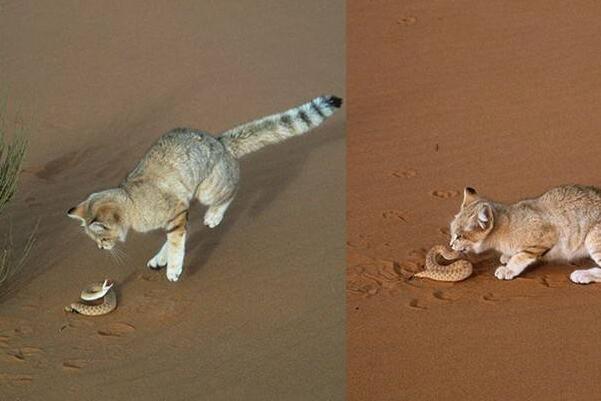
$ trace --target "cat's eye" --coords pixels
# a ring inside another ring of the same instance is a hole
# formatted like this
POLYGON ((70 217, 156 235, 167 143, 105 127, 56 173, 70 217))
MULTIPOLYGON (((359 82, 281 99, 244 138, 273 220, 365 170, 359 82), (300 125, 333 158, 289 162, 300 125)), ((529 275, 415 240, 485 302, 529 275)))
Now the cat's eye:
POLYGON ((108 227, 105 225, 97 221, 93 221, 90 225, 90 229, 91 228, 95 230, 104 231, 108 230, 108 227))

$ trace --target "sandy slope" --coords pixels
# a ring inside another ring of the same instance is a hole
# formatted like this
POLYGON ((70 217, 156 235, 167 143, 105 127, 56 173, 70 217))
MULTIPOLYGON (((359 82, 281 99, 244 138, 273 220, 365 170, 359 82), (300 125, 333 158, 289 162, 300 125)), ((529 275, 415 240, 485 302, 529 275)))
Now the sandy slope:
POLYGON ((558 264, 537 266, 513 282, 500 282, 491 275, 498 262, 490 258, 476 264, 476 276, 463 283, 447 284, 404 279, 404 275, 420 268, 426 248, 447 240, 446 226, 458 209, 462 187, 470 185, 496 200, 510 202, 540 193, 554 185, 573 182, 601 185, 600 137, 601 99, 599 3, 582 0, 561 8, 544 1, 518 2, 412 2, 363 1, 349 3, 349 78, 348 207, 348 376, 350 400, 597 400, 600 384, 601 285, 577 286, 567 280, 574 266, 558 264))
POLYGON ((117 184, 160 133, 177 126, 190 126, 216 132, 242 122, 291 107, 322 93, 344 94, 344 2, 292 2, 256 1, 254 6, 230 2, 178 1, 149 6, 144 2, 111 2, 81 4, 77 2, 0 2, 0 26, 0 48, 0 70, 16 100, 36 106, 39 128, 34 134, 20 193, 2 222, 3 232, 10 219, 20 239, 40 216, 40 239, 29 263, 0 305, 0 400, 92 400, 101 392, 107 399, 200 400, 342 400, 345 386, 343 279, 344 251, 344 111, 311 134, 250 156, 242 162, 242 187, 223 224, 211 231, 201 226, 202 208, 192 211, 186 270, 179 284, 168 283, 163 273, 149 271, 144 265, 162 243, 162 234, 132 235, 124 248, 128 256, 121 267, 97 249, 63 213, 90 192, 117 184), (82 285, 106 276, 117 279, 120 306, 113 314, 93 320, 62 313, 62 307, 75 299, 82 285))

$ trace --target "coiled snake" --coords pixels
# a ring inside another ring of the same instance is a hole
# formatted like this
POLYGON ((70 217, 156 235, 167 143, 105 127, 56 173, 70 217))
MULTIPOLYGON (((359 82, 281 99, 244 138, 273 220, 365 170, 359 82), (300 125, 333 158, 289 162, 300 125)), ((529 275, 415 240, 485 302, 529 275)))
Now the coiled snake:
POLYGON ((473 270, 472 263, 466 260, 461 260, 461 254, 445 245, 434 245, 427 254, 425 260, 425 270, 414 274, 414 277, 427 278, 439 281, 455 282, 464 280, 472 274, 473 270), (449 265, 440 265, 437 259, 439 255, 447 261, 457 260, 449 265))
POLYGON ((107 314, 116 308, 117 304, 116 294, 112 288, 115 283, 111 280, 107 279, 102 282, 94 283, 82 291, 80 297, 84 302, 73 303, 69 306, 65 307, 65 311, 70 312, 75 312, 89 316, 98 316, 107 314), (99 304, 91 304, 85 302, 87 301, 97 301, 101 299, 103 297, 103 302, 99 304))

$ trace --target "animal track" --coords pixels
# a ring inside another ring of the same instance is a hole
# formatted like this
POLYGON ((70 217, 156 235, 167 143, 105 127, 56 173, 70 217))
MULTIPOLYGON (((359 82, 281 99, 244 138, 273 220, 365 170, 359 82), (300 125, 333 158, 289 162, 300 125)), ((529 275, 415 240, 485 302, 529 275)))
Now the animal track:
POLYGON ((26 356, 29 356, 34 355, 39 353, 43 353, 42 349, 35 347, 25 346, 20 348, 21 352, 26 356))
POLYGON ((565 280, 561 280, 563 279, 556 280, 551 277, 552 276, 546 275, 537 279, 538 283, 545 287, 550 288, 555 288, 562 287, 568 282, 565 280))
POLYGON ((63 362, 63 368, 67 370, 79 370, 86 366, 87 362, 84 360, 79 359, 76 359, 72 360, 67 360, 63 362))
POLYGON ((408 170, 403 170, 395 172, 392 173, 392 175, 398 178, 408 179, 411 178, 415 177, 417 175, 417 171, 414 169, 406 169, 408 170))
POLYGON ((435 290, 432 294, 434 298, 435 298, 442 301, 455 301, 456 299, 449 296, 444 292, 440 290, 435 290))
POLYGON ((347 245, 352 248, 370 248, 372 244, 368 241, 364 235, 359 234, 356 239, 350 239, 347 241, 347 245))
POLYGON ((378 284, 362 276, 357 276, 348 279, 347 286, 347 291, 358 294, 366 296, 376 295, 379 291, 379 287, 378 284))
POLYGON ((415 309, 419 309, 424 310, 428 308, 424 306, 419 303, 418 299, 413 299, 409 302, 408 306, 415 309))
POLYGON ((22 350, 16 349, 18 350, 12 350, 7 352, 7 355, 11 356, 14 360, 20 361, 24 361, 25 359, 25 357, 21 351, 22 350))
POLYGON ((394 210, 390 210, 382 213, 382 217, 385 219, 402 220, 400 221, 406 222, 408 222, 407 221, 403 215, 399 212, 394 210))
POLYGON ((382 290, 391 289, 402 283, 406 278, 411 276, 411 273, 406 272, 400 264, 394 261, 384 260, 378 260, 364 264, 356 265, 349 267, 347 283, 347 291, 367 296, 376 295, 382 290))
POLYGON ((29 335, 33 334, 33 329, 29 326, 22 326, 14 329, 14 333, 20 336, 23 335, 29 335))
POLYGON ((133 325, 126 323, 122 323, 118 322, 112 324, 108 326, 104 329, 97 332, 100 336, 107 337, 121 337, 126 335, 136 330, 133 325))
POLYGON ((430 194, 435 197, 440 199, 444 199, 453 198, 459 196, 459 192, 454 190, 449 190, 445 191, 441 190, 435 190, 430 193, 430 194))
POLYGON ((424 260, 427 253, 427 250, 424 248, 419 248, 417 249, 409 250, 408 255, 412 258, 418 259, 423 261, 424 260))
POLYGON ((487 293, 482 296, 483 301, 484 300, 490 302, 497 302, 501 300, 492 293, 487 293))
POLYGON ((403 261, 405 262, 395 263, 393 268, 396 273, 401 277, 406 279, 410 279, 414 274, 422 269, 418 264, 410 261, 403 261))
POLYGON ((165 294, 167 292, 163 289, 151 289, 146 292, 142 295, 146 298, 150 298, 155 299, 159 298, 165 294))
POLYGON ((4 381, 5 382, 10 382, 20 384, 30 383, 33 379, 32 375, 14 374, 4 373, 0 373, 0 382, 4 381))
POLYGON ((408 26, 415 24, 417 22, 417 18, 414 16, 406 16, 397 20, 397 24, 401 25, 408 26))
POLYGON ((8 355, 17 361, 24 361, 30 358, 42 353, 44 352, 41 349, 34 347, 25 346, 20 348, 7 351, 6 355, 8 355))
POLYGON ((83 329, 88 328, 93 326, 94 324, 88 320, 78 319, 74 319, 72 320, 68 320, 68 322, 62 327, 63 331, 66 328, 83 329))

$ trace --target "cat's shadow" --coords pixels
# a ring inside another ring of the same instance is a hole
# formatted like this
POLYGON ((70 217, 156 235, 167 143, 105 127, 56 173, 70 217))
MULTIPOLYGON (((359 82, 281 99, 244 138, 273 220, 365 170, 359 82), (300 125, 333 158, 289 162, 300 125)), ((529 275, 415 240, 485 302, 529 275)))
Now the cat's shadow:
POLYGON ((344 121, 334 125, 330 130, 324 129, 319 129, 305 136, 292 139, 291 143, 277 144, 241 160, 241 176, 240 187, 236 198, 226 213, 223 221, 217 228, 210 229, 202 225, 202 218, 205 208, 201 209, 198 204, 194 204, 190 220, 191 224, 201 229, 193 229, 192 235, 188 238, 185 267, 185 274, 194 275, 209 262, 212 254, 220 245, 228 246, 226 239, 228 231, 236 226, 237 219, 245 214, 251 217, 256 217, 265 211, 279 195, 284 190, 298 177, 310 154, 316 149, 333 142, 341 140, 345 137, 344 121), (273 157, 278 153, 285 153, 287 157, 273 157))
MULTIPOLYGON (((277 144, 250 155, 241 160, 241 180, 238 195, 225 215, 223 222, 216 228, 210 229, 202 225, 202 219, 205 209, 197 204, 193 205, 190 218, 191 234, 187 241, 187 248, 184 271, 184 275, 193 275, 208 263, 214 251, 220 246, 232 246, 226 242, 228 231, 236 226, 238 218, 244 215, 256 217, 266 210, 285 188, 294 182, 303 169, 312 151, 345 138, 344 120, 319 128, 314 131, 281 144, 277 144), (287 157, 277 157, 284 153, 287 157)), ((96 152, 85 150, 81 151, 87 158, 86 164, 99 166, 103 173, 99 173, 98 181, 90 181, 88 176, 78 177, 78 168, 52 171, 52 177, 57 183, 44 180, 29 196, 40 198, 51 195, 56 196, 56 187, 69 189, 62 183, 81 186, 78 192, 89 193, 100 188, 114 186, 116 178, 124 178, 125 172, 114 170, 114 160, 128 156, 129 148, 111 149, 114 158, 105 158, 109 149, 99 145, 92 147, 96 152)), ((119 282, 122 293, 124 287, 137 278, 145 267, 146 262, 160 247, 165 239, 164 234, 158 231, 153 234, 141 234, 131 233, 124 250, 129 253, 132 248, 141 247, 125 259, 125 265, 135 265, 119 282), (150 235, 145 240, 137 235, 150 235)), ((42 266, 32 263, 28 263, 17 276, 1 289, 0 296, 0 303, 52 267, 52 262, 42 266)), ((56 226, 67 229, 72 237, 71 241, 89 241, 86 237, 72 228, 73 224, 61 210, 56 213, 45 217, 39 229, 38 237, 43 238, 45 232, 56 232, 56 226)), ((30 261, 49 250, 43 244, 35 244, 30 261)), ((68 251, 54 251, 54 260, 61 261, 70 256, 68 251)), ((64 210, 78 199, 63 198, 57 197, 55 202, 62 202, 64 210)), ((98 264, 115 263, 108 255, 98 259, 98 264)), ((85 242, 84 246, 92 252, 95 248, 94 244, 85 242)), ((15 200, 12 207, 19 206, 15 200)))

